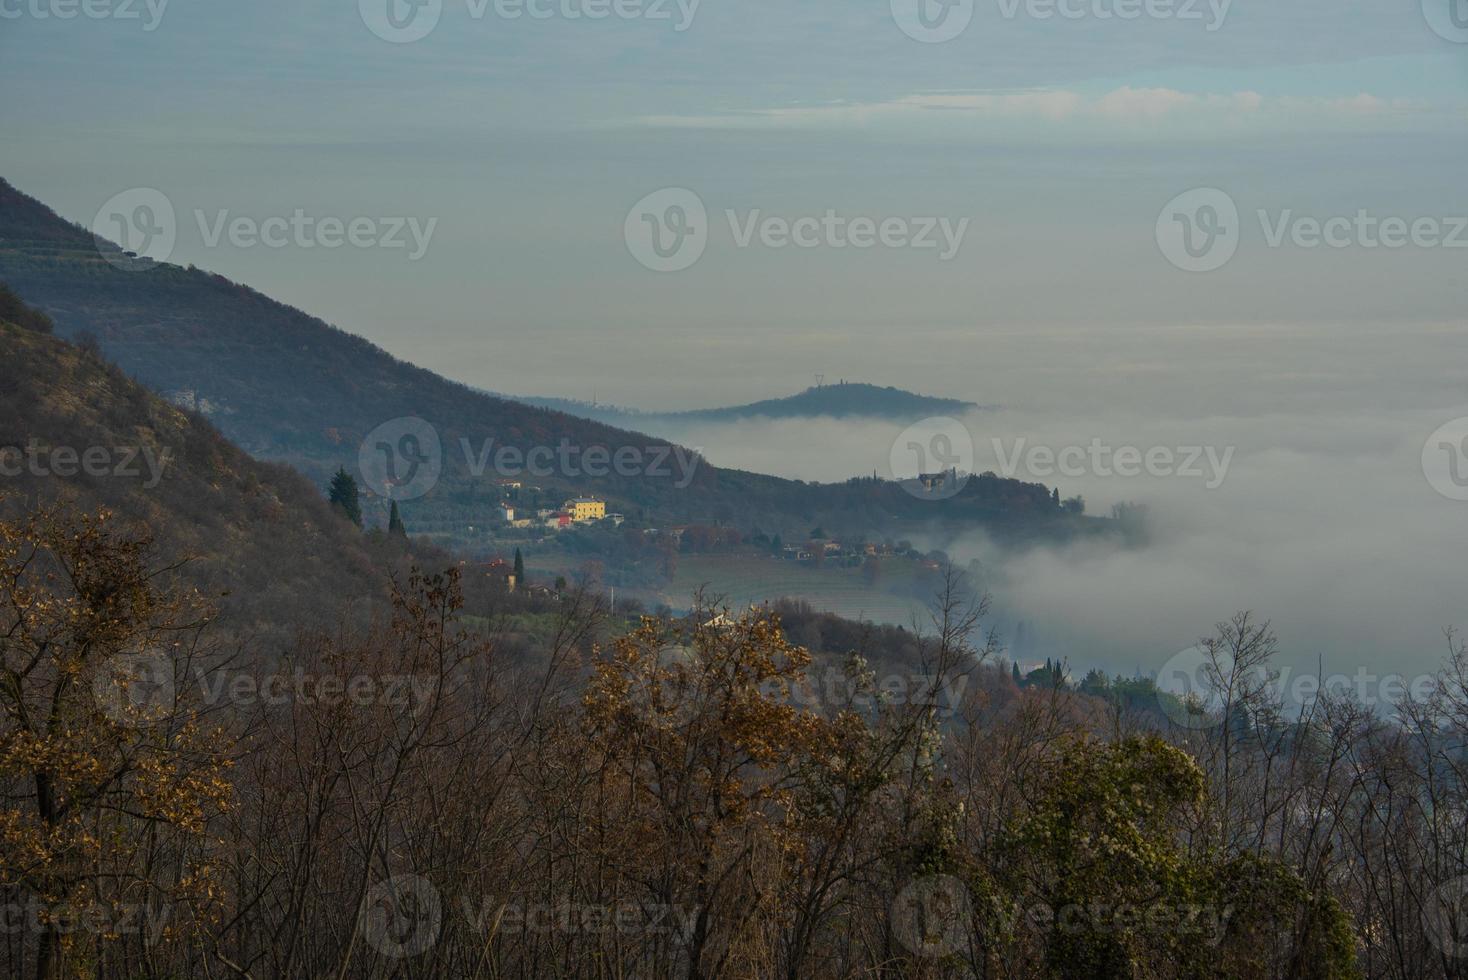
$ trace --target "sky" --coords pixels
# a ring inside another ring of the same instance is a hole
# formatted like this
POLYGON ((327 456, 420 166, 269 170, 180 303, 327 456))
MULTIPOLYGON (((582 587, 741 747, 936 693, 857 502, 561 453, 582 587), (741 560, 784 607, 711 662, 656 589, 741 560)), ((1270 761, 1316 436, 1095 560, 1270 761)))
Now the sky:
MULTIPOLYGON (((141 186, 163 192, 177 213, 172 256, 251 284, 431 368, 504 392, 589 396, 660 409, 784 393, 817 372, 884 379, 890 365, 851 342, 901 331, 909 339, 1011 326, 1446 321, 1458 314, 1466 253, 1449 248, 1271 247, 1256 215, 1425 217, 1468 213, 1468 189, 1460 178, 1468 116, 1468 47, 1446 0, 1212 0, 961 0, 942 25, 965 30, 939 43, 920 42, 919 0, 844 3, 768 0, 532 0, 461 0, 289 2, 285 0, 88 0, 89 17, 75 0, 0 0, 0 174, 85 225, 115 195, 141 186), (968 220, 957 255, 924 248, 741 245, 734 231, 756 214, 789 222, 831 211, 848 218, 968 220), (427 248, 271 246, 208 236, 222 215, 260 222, 300 211, 313 218, 434 221, 427 248), (1192 188, 1220 188, 1238 204, 1240 248, 1225 267, 1200 275, 1169 264, 1155 241, 1160 210, 1192 188), (668 274, 643 268, 625 242, 625 218, 636 203, 662 188, 689 188, 709 212, 707 249, 692 267, 668 274), (795 336, 824 350, 754 378, 702 375, 700 363, 795 336), (389 5, 420 39, 390 43, 389 5)), ((946 9, 923 0, 934 23, 946 9)))
MULTIPOLYGON (((1435 428, 1468 414, 1462 308, 1468 277, 1468 4, 1461 0, 682 0, 250 0, 0 0, 0 174, 83 225, 172 211, 167 257, 233 277, 455 379, 500 392, 589 398, 647 409, 697 408, 790 394, 824 374, 1004 406, 970 421, 981 465, 994 435, 1058 444, 1213 445, 1237 450, 1227 481, 1209 490, 1190 480, 1058 480, 1101 512, 1123 499, 1151 503, 1160 537, 1146 555, 1042 553, 1010 569, 1007 602, 1119 666, 1158 662, 1237 607, 1273 612, 1295 656, 1424 665, 1440 654, 1442 627, 1464 623, 1460 567, 1468 504, 1437 493, 1420 457, 1435 428), (364 228, 356 241, 327 248, 330 221, 364 228), (260 240, 297 214, 315 230, 260 240)), ((836 425, 689 432, 716 462, 823 480, 871 470, 887 459, 894 432, 836 425)))

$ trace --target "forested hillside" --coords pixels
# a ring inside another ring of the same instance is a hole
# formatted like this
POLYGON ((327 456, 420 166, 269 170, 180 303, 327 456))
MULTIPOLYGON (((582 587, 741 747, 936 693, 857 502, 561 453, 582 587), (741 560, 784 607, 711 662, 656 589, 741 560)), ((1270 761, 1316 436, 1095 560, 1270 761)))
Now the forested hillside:
MULTIPOLYGON (((985 527, 999 542, 1102 532, 1106 523, 1063 512, 1048 487, 990 476, 973 480, 951 499, 917 499, 892 481, 866 479, 831 485, 810 484, 717 467, 666 441, 478 392, 396 359, 364 340, 205 270, 126 260, 121 252, 0 180, 0 279, 54 320, 59 336, 90 339, 125 372, 174 401, 200 409, 231 440, 259 458, 287 462, 321 483, 340 465, 355 471, 364 439, 382 424, 407 416, 427 421, 441 446, 442 474, 431 492, 402 506, 409 525, 461 528, 481 520, 499 498, 496 476, 517 476, 498 469, 494 453, 507 446, 524 459, 531 451, 592 450, 614 460, 621 451, 641 462, 629 474, 615 465, 600 474, 555 463, 547 474, 522 477, 568 496, 591 492, 608 498, 612 508, 658 523, 720 522, 795 536, 818 524, 835 533, 911 535, 926 528, 985 527)), ((385 520, 386 504, 378 502, 373 515, 385 520)))
POLYGON ((405 561, 405 550, 367 536, 329 508, 320 490, 286 466, 256 461, 223 438, 208 420, 160 399, 91 350, 9 323, 0 323, 0 403, 6 471, 0 483, 4 512, 12 516, 44 504, 67 503, 84 511, 114 509, 119 525, 146 527, 160 548, 183 563, 177 573, 184 580, 219 598, 233 628, 243 633, 265 629, 278 638, 295 624, 314 622, 356 602, 385 600, 387 570, 405 561))

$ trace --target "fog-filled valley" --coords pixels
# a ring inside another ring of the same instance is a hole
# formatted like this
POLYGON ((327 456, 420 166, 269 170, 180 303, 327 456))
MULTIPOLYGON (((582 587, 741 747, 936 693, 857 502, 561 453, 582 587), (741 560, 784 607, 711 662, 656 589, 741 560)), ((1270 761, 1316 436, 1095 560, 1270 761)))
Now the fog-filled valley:
MULTIPOLYGON (((1044 641, 1038 656, 1070 655, 1123 672, 1151 672, 1234 609, 1252 609, 1273 620, 1295 669, 1338 671, 1418 674, 1439 662, 1445 629, 1461 626, 1461 547, 1468 533, 1468 510, 1437 492, 1424 471, 1423 452, 1430 435, 1457 415, 1468 386, 1468 337, 1447 326, 1179 327, 974 331, 949 334, 943 360, 907 376, 896 357, 884 369, 882 353, 847 350, 834 360, 851 376, 870 376, 1000 408, 962 417, 973 439, 973 467, 1058 485, 1064 495, 1081 494, 1089 512, 1106 514, 1119 502, 1147 504, 1150 538, 1140 547, 1086 544, 1005 557, 978 535, 926 542, 965 564, 973 557, 994 565, 996 598, 1010 620, 1026 619, 1044 641), (1174 451, 1174 465, 1118 476, 1111 458, 1091 452, 1093 439, 1104 449, 1161 447, 1174 451), (1056 453, 1074 445, 1088 450, 1061 474, 1062 462, 1041 456, 1035 473, 1025 471, 1036 446, 1056 453), (1190 449, 1203 454, 1185 467, 1190 449)), ((658 433, 704 450, 715 463, 810 480, 833 481, 864 472, 889 470, 891 446, 905 425, 862 420, 804 419, 660 427, 658 433)))

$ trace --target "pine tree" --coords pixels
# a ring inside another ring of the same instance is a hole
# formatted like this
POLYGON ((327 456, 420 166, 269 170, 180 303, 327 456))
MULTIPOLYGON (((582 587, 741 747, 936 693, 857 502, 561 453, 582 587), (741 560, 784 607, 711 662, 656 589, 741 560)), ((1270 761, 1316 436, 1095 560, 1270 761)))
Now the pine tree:
POLYGON ((363 524, 361 509, 359 491, 355 480, 343 468, 339 468, 330 485, 329 498, 331 505, 339 509, 360 528, 363 524))
POLYGON ((522 554, 519 548, 516 548, 513 561, 513 572, 517 584, 523 584, 525 580, 525 568, 522 554))
POLYGON ((397 502, 395 500, 391 502, 388 526, 388 531, 389 535, 403 538, 407 537, 405 527, 401 519, 397 502))

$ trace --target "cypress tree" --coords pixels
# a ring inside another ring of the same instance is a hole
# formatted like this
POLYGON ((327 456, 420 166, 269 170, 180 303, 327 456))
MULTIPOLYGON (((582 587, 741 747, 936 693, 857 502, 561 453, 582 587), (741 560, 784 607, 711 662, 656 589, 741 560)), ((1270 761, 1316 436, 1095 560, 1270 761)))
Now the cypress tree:
POLYGON ((330 485, 329 499, 332 506, 339 509, 356 525, 360 528, 363 524, 359 492, 356 482, 343 468, 339 468, 330 485))
POLYGON ((519 548, 516 548, 514 555, 513 566, 513 573, 518 584, 524 584, 525 578, 525 568, 522 554, 519 548))
POLYGON ((388 527, 388 532, 390 536, 395 536, 406 539, 406 529, 401 519, 398 505, 395 500, 391 502, 388 527))

